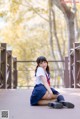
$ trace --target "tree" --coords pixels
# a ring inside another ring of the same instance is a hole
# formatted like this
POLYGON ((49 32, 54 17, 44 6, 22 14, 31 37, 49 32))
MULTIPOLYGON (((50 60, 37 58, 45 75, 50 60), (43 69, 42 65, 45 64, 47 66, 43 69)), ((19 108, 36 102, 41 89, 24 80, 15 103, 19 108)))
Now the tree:
MULTIPOLYGON (((76 38, 75 33, 75 20, 76 12, 75 8, 73 12, 72 9, 65 4, 67 3, 63 0, 52 0, 52 1, 62 12, 63 13, 66 20, 68 31, 68 45, 69 51, 70 53, 70 48, 74 47, 73 46, 74 41, 76 41, 75 36, 76 38)), ((75 3, 74 2, 74 4, 75 4, 75 3)))

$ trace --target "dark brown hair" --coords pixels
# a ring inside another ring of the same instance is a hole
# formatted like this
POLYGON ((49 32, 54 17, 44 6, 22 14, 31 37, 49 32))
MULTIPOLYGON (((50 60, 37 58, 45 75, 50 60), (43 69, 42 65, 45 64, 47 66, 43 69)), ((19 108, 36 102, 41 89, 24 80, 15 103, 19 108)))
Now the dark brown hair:
POLYGON ((38 57, 36 61, 37 63, 37 65, 35 71, 35 75, 36 77, 37 68, 39 67, 39 63, 44 62, 42 61, 46 61, 47 62, 47 66, 46 71, 50 76, 50 72, 47 59, 43 56, 39 56, 41 57, 38 57))

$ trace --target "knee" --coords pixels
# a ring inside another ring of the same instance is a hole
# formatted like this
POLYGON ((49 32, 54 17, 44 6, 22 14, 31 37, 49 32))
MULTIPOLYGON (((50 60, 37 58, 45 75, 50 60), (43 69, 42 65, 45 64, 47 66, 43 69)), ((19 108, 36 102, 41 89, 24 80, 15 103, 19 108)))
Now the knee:
POLYGON ((42 99, 47 99, 48 95, 48 92, 46 92, 44 96, 43 95, 42 99))
POLYGON ((42 99, 48 99, 46 100, 52 99, 52 95, 47 92, 46 93, 43 97, 42 99))
POLYGON ((64 100, 64 99, 63 95, 61 95, 59 94, 57 98, 58 103, 59 102, 63 100, 64 100))

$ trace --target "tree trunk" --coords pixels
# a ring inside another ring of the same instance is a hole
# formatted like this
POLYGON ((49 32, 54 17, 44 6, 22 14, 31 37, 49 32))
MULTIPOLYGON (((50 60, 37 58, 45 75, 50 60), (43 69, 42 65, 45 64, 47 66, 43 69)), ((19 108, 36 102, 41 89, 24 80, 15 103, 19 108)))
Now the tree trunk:
POLYGON ((70 10, 72 9, 65 5, 67 4, 65 3, 64 0, 52 0, 53 2, 63 13, 67 22, 68 34, 68 50, 69 52, 71 47, 72 49, 73 43, 75 40, 75 13, 70 10))
MULTIPOLYGON (((77 8, 75 6, 76 2, 75 4, 75 0, 73 0, 74 7, 73 9, 73 11, 70 10, 72 9, 68 7, 64 1, 65 0, 52 0, 55 5, 62 11, 65 17, 67 25, 68 33, 68 49, 69 63, 70 61, 70 49, 73 48, 73 44, 76 40, 77 42, 77 35, 76 34, 77 30, 76 23, 77 25, 76 18, 76 9, 75 10, 74 8, 77 8)), ((70 71, 69 69, 69 79, 71 80, 70 76, 71 74, 71 69, 70 68, 72 67, 69 67, 70 71)))
POLYGON ((67 17, 66 23, 67 22, 68 36, 68 53, 69 53, 71 48, 73 48, 73 42, 75 42, 75 37, 74 24, 74 16, 69 16, 71 17, 67 17))
MULTIPOLYGON (((52 8, 53 21, 53 34, 54 34, 57 45, 58 50, 60 58, 60 60, 63 60, 63 56, 62 55, 60 46, 59 41, 57 34, 56 25, 55 17, 55 13, 53 9, 52 8)), ((63 64, 62 62, 62 66, 63 68, 63 64)))
MULTIPOLYGON (((49 1, 49 31, 50 35, 48 36, 50 36, 49 41, 50 42, 51 54, 54 60, 56 60, 55 53, 54 55, 53 42, 53 30, 54 28, 54 33, 55 39, 57 39, 56 43, 57 41, 57 44, 60 55, 61 60, 63 60, 62 56, 60 50, 61 52, 60 47, 57 35, 55 32, 56 32, 56 28, 55 24, 54 20, 55 22, 55 17, 53 22, 52 16, 53 14, 52 13, 52 2, 51 4, 50 0, 49 1)), ((63 78, 62 73, 58 64, 58 62, 55 62, 53 66, 53 67, 59 71, 58 74, 63 80, 63 78)), ((53 17, 54 17, 55 16, 53 16, 53 17)))

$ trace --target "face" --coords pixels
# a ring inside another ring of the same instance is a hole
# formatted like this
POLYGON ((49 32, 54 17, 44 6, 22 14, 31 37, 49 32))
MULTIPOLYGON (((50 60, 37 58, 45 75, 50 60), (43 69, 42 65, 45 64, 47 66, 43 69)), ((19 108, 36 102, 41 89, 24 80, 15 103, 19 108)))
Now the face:
POLYGON ((47 67, 47 62, 46 61, 42 61, 44 62, 39 63, 39 66, 43 68, 45 71, 47 67))

